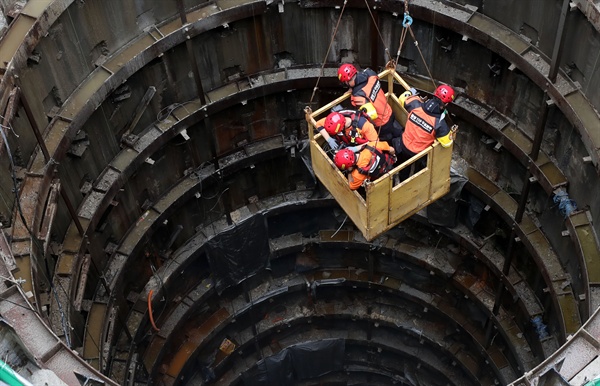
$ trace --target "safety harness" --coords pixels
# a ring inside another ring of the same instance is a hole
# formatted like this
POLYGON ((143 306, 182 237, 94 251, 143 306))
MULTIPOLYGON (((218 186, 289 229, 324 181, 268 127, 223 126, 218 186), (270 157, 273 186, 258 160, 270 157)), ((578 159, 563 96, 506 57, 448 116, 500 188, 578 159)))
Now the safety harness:
POLYGON ((351 145, 361 145, 367 143, 368 141, 366 138, 362 137, 362 130, 358 128, 361 127, 362 128, 367 121, 367 119, 364 114, 360 113, 350 110, 344 110, 339 113, 351 119, 351 127, 347 130, 343 130, 338 133, 344 143, 351 145))
POLYGON ((363 168, 357 166, 357 171, 361 174, 368 176, 372 179, 376 179, 391 169, 395 162, 395 161, 391 154, 387 153, 384 153, 377 149, 367 144, 364 148, 371 152, 371 157, 367 166, 363 168))

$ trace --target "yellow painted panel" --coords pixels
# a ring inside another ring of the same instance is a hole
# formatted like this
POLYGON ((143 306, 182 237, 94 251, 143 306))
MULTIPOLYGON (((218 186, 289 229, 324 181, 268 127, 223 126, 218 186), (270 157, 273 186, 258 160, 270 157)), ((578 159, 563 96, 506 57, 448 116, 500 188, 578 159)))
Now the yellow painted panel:
POLYGON ((404 128, 406 122, 407 116, 408 115, 406 110, 400 105, 400 101, 396 95, 388 95, 388 100, 390 104, 392 107, 396 120, 401 123, 404 128))
POLYGON ((367 198, 368 227, 369 235, 374 234, 379 234, 387 229, 388 225, 388 214, 390 206, 391 179, 388 173, 386 174, 369 185, 366 190, 367 198))
POLYGON ((420 207, 422 203, 427 202, 429 194, 428 190, 429 182, 429 170, 423 169, 394 188, 391 194, 390 211, 390 223, 396 223, 406 216, 406 214, 420 207))
POLYGON ((21 14, 27 15, 37 20, 46 10, 50 4, 54 0, 37 0, 35 1, 29 1, 25 6, 21 12, 21 14))
MULTIPOLYGON (((349 189, 347 178, 340 172, 320 146, 314 138, 311 142, 311 156, 313 169, 317 177, 332 195, 354 223, 364 235, 366 229, 367 221, 367 216, 366 203, 358 193, 349 189)), ((318 139, 321 137, 319 133, 315 138, 318 139)))
POLYGON ((33 291, 32 280, 32 275, 31 258, 29 254, 23 256, 15 256, 15 262, 17 267, 17 271, 13 272, 14 278, 18 280, 25 280, 21 285, 21 287, 25 293, 33 291))
POLYGON ((7 31, 4 37, 0 42, 0 69, 6 69, 17 51, 22 44, 26 36, 36 20, 28 17, 18 16, 7 31))
MULTIPOLYGON (((406 163, 397 167, 389 173, 368 185, 366 189, 366 200, 356 192, 349 189, 347 179, 335 166, 319 144, 325 142, 318 133, 311 142, 311 153, 313 168, 316 175, 359 229, 367 240, 371 240, 449 192, 450 184, 449 173, 453 147, 444 148, 437 143, 406 163), (393 188, 393 176, 423 157, 427 157, 428 166, 393 188)), ((387 96, 396 118, 402 124, 406 123, 407 112, 400 104, 395 92, 399 94, 410 87, 394 70, 386 70, 378 75, 380 79, 386 78, 389 87, 387 96)), ((306 110, 306 119, 309 125, 309 132, 313 132, 316 121, 328 113, 331 108, 349 97, 349 94, 345 94, 313 112, 306 110)))
POLYGON ((449 177, 453 146, 446 148, 442 147, 438 142, 432 148, 430 164, 432 169, 431 196, 437 196, 438 198, 444 195, 449 191, 450 185, 450 175, 449 177))
POLYGON ((83 356, 86 360, 95 359, 94 365, 98 367, 98 362, 97 360, 100 356, 100 348, 101 336, 105 321, 106 305, 107 304, 95 303, 91 307, 88 319, 84 341, 83 356))

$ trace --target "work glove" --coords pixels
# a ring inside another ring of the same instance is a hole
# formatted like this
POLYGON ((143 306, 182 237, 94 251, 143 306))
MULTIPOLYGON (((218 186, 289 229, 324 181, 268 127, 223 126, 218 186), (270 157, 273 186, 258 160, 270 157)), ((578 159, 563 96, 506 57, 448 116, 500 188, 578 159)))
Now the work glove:
POLYGON ((327 142, 332 150, 337 150, 339 149, 339 145, 338 144, 334 139, 330 137, 330 138, 327 139, 327 142))
POLYGON ((346 149, 348 149, 355 153, 360 152, 363 148, 364 145, 358 145, 354 146, 346 147, 346 149))

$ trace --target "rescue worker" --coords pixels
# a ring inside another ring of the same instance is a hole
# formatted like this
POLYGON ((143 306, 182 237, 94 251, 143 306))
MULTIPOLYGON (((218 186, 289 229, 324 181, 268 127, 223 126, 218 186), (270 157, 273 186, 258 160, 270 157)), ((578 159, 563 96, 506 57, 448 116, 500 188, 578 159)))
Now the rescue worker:
POLYGON ((348 179, 350 190, 356 190, 366 181, 375 180, 393 168, 396 160, 394 147, 389 146, 385 141, 377 141, 375 142, 369 142, 358 149, 347 148, 338 151, 334 157, 334 162, 337 167, 344 172, 349 171, 348 179))
POLYGON ((379 132, 379 138, 384 141, 389 141, 393 138, 401 136, 402 132, 402 127, 396 120, 391 107, 383 90, 377 74, 373 70, 368 68, 360 72, 352 64, 344 63, 338 69, 338 78, 342 83, 350 88, 352 105, 358 108, 366 114, 376 127, 380 127, 379 132))
POLYGON ((444 119, 446 113, 445 109, 447 105, 455 99, 455 91, 449 85, 440 85, 436 89, 432 98, 428 100, 424 101, 420 96, 416 95, 416 90, 412 89, 402 94, 399 99, 409 114, 408 115, 404 131, 401 137, 393 139, 392 144, 396 151, 399 163, 404 162, 428 147, 437 139, 443 147, 450 147, 453 141, 453 132, 444 119))
POLYGON ((350 110, 342 110, 337 112, 332 112, 326 117, 316 122, 317 127, 323 136, 332 137, 339 143, 349 146, 353 146, 378 141, 378 135, 373 125, 363 114, 350 110))

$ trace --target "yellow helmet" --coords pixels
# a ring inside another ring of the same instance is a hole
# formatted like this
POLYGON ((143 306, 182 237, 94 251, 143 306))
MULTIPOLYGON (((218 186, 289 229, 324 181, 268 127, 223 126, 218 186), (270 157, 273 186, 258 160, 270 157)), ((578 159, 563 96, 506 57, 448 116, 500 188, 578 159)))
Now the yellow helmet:
POLYGON ((410 93, 412 92, 407 90, 400 95, 399 99, 401 106, 404 106, 405 100, 409 97, 413 95, 414 94, 410 93))

